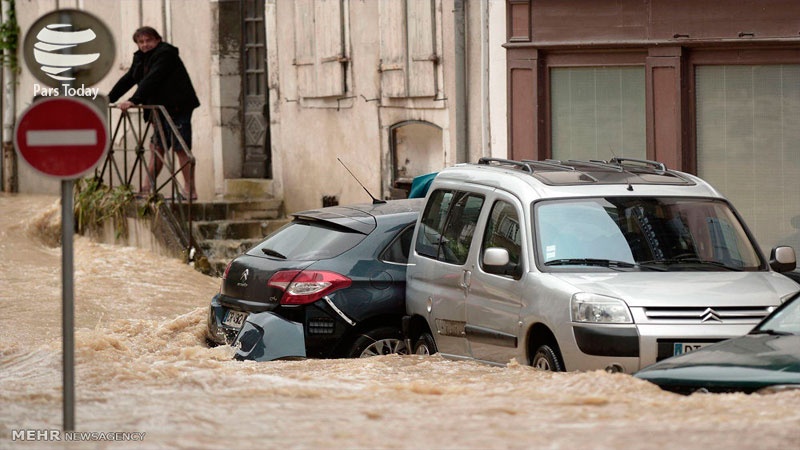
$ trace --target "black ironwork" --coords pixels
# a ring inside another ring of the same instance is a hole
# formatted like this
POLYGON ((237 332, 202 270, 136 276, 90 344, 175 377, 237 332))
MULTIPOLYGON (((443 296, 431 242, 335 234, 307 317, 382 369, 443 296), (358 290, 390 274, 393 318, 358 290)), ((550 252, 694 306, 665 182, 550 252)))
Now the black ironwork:
MULTIPOLYGON (((168 209, 170 214, 177 212, 176 222, 181 239, 186 248, 186 259, 191 259, 192 249, 198 249, 192 235, 193 187, 187 185, 182 188, 177 178, 186 166, 190 167, 189 178, 193 184, 196 160, 189 147, 178 130, 171 116, 162 105, 135 105, 125 111, 121 111, 115 124, 109 121, 111 136, 111 147, 102 166, 95 170, 95 177, 112 188, 116 185, 126 185, 139 197, 150 202, 160 202, 174 206, 168 209), (189 157, 184 164, 177 165, 175 152, 172 147, 163 149, 163 153, 155 150, 149 146, 145 147, 145 140, 151 132, 158 135, 162 143, 167 143, 166 134, 168 128, 172 136, 189 157), (153 165, 160 161, 164 174, 156 177, 153 165), (150 189, 146 193, 143 189, 145 178, 150 189), (146 157, 148 153, 152 155, 149 165, 146 157), (150 120, 144 120, 145 111, 150 120), (159 177, 164 181, 158 184, 159 177)), ((111 105, 108 115, 110 119, 116 107, 111 105)))

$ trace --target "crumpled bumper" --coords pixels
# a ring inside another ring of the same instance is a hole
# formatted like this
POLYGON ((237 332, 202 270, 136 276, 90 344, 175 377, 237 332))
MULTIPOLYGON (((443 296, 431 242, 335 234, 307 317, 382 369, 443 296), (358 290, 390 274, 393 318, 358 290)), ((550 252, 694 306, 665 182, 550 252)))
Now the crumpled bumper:
POLYGON ((250 314, 239 332, 233 345, 237 349, 234 359, 241 360, 268 361, 279 359, 300 359, 306 357, 305 343, 302 323, 289 321, 271 312, 250 314))
POLYGON ((238 329, 226 326, 221 322, 224 320, 227 309, 220 304, 219 299, 220 294, 216 294, 211 300, 209 311, 209 316, 207 322, 207 329, 206 336, 209 344, 213 346, 218 345, 232 345, 234 342, 239 331, 238 329))

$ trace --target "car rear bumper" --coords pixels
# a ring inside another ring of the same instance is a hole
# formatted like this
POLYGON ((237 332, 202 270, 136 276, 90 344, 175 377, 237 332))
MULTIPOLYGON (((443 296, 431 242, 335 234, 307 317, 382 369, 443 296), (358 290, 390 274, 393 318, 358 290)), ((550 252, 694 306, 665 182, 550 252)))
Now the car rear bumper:
MULTIPOLYGON (((280 308, 272 311, 256 312, 249 311, 249 317, 256 317, 265 314, 272 314, 302 326, 306 352, 309 357, 322 358, 336 357, 341 356, 343 347, 354 324, 348 323, 325 302, 320 301, 315 304, 300 307, 280 308)), ((241 328, 228 326, 223 323, 229 308, 221 300, 221 294, 216 294, 211 300, 206 333, 208 342, 212 345, 233 345, 241 328)))
POLYGON ((227 326, 222 323, 228 310, 220 304, 219 299, 220 294, 216 294, 212 299, 210 304, 206 336, 210 344, 218 345, 232 345, 240 329, 227 326))

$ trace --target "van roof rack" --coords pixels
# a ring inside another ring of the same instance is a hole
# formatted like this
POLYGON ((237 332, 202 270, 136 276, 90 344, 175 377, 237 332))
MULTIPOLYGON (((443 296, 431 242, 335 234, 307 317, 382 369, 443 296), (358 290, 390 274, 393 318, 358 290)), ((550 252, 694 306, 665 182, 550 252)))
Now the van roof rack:
POLYGON ((564 165, 562 161, 556 160, 548 159, 543 161, 527 160, 521 160, 524 162, 531 165, 536 166, 558 170, 572 171, 577 170, 573 167, 564 165))
POLYGON ((619 165, 611 164, 605 161, 597 160, 589 160, 585 161, 579 160, 568 160, 564 163, 575 166, 589 166, 598 168, 605 169, 613 170, 618 172, 622 172, 625 170, 619 165))
POLYGON ((656 161, 644 159, 630 158, 618 157, 614 157, 608 162, 611 164, 616 164, 622 166, 629 162, 646 166, 650 166, 656 171, 664 174, 667 170, 666 166, 663 163, 656 161))
POLYGON ((526 172, 547 184, 558 185, 597 183, 672 184, 693 184, 691 180, 667 169, 665 164, 657 161, 635 158, 615 157, 607 161, 594 159, 584 160, 557 160, 553 159, 539 160, 524 159, 520 161, 500 158, 483 157, 478 160, 478 165, 508 166, 526 172), (568 175, 569 171, 575 175, 568 175))
POLYGON ((524 160, 520 161, 498 158, 485 157, 481 157, 478 161, 478 165, 491 165, 491 163, 495 163, 498 165, 509 165, 514 166, 523 170, 530 173, 534 172, 533 168, 530 166, 529 161, 524 160))

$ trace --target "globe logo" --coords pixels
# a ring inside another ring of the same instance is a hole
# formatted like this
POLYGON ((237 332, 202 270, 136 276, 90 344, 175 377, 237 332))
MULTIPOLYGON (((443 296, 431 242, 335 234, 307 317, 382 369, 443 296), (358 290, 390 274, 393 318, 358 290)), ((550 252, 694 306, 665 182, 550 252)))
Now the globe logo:
POLYGON ((93 63, 100 57, 100 53, 90 53, 84 54, 72 53, 78 45, 93 41, 97 36, 90 28, 78 31, 61 30, 65 28, 71 28, 72 24, 50 24, 40 30, 36 37, 37 41, 34 45, 33 51, 36 62, 41 65, 41 70, 52 79, 62 81, 76 80, 72 72, 76 67, 83 66, 93 63))

